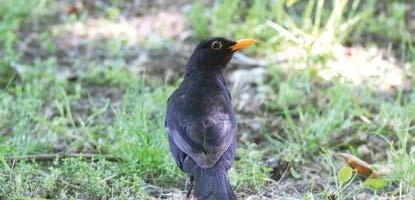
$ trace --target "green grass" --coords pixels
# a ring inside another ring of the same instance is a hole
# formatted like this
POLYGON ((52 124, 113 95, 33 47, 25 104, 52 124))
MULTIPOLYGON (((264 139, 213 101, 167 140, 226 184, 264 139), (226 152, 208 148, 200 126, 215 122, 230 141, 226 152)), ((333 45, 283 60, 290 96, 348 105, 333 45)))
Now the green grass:
MULTIPOLYGON (((412 165, 415 159, 411 145, 413 141, 413 122, 415 118, 413 112, 413 98, 414 92, 390 100, 378 96, 377 92, 366 88, 355 87, 334 81, 329 87, 318 87, 317 91, 312 90, 308 93, 305 85, 302 81, 304 74, 284 80, 280 80, 279 87, 275 94, 276 99, 270 102, 270 109, 279 108, 283 119, 281 123, 285 133, 283 136, 270 134, 271 140, 275 145, 276 152, 285 160, 289 161, 298 169, 309 160, 318 160, 322 147, 336 151, 349 151, 359 155, 355 148, 359 145, 350 140, 346 142, 348 138, 358 137, 362 135, 371 135, 382 140, 386 148, 381 152, 373 152, 389 155, 383 159, 374 165, 385 167, 392 171, 385 177, 390 188, 386 188, 380 192, 390 191, 393 197, 394 186, 398 186, 401 194, 409 196, 413 195, 413 177, 414 169, 412 165), (370 119, 370 123, 355 119, 359 116, 365 116, 370 119)), ((358 195, 364 187, 360 188, 345 196, 358 195)), ((382 145, 366 141, 362 141, 370 143, 367 145, 382 145)), ((314 84, 308 88, 317 88, 314 84)), ((313 82, 313 80, 309 80, 304 83, 313 82)), ((358 184, 354 182, 350 184, 358 184)))
POLYGON ((125 164, 126 174, 137 174, 141 176, 145 179, 159 185, 165 186, 176 182, 181 179, 179 170, 175 167, 175 163, 171 157, 168 148, 164 127, 163 114, 166 100, 172 88, 159 88, 154 91, 150 92, 148 88, 142 87, 141 88, 133 87, 126 92, 123 106, 119 112, 116 112, 115 123, 112 131, 115 136, 115 153, 125 158, 129 162, 125 164))
POLYGON ((15 166, 10 166, 9 170, 2 170, 2 175, 0 179, 2 186, 0 189, 0 196, 12 199, 22 199, 32 197, 38 197, 58 199, 72 198, 79 199, 111 198, 116 196, 120 198, 132 197, 139 198, 145 198, 148 194, 142 191, 143 179, 135 174, 127 176, 123 175, 119 168, 118 164, 109 163, 104 161, 89 162, 76 159, 68 159, 61 162, 54 162, 49 164, 49 166, 43 166, 39 164, 29 163, 22 162, 15 166))
MULTIPOLYGON (((253 37, 259 40, 258 45, 246 51, 248 55, 267 62, 265 80, 242 88, 253 88, 257 102, 264 102, 255 113, 238 113, 238 139, 237 158, 230 173, 231 183, 238 194, 244 197, 251 195, 270 195, 277 190, 272 183, 298 185, 305 182, 308 187, 299 193, 300 198, 328 198, 335 194, 340 200, 367 192, 376 197, 382 196, 407 198, 415 195, 415 155, 414 151, 415 93, 412 81, 406 88, 401 86, 387 90, 365 81, 355 84, 339 76, 329 79, 322 79, 321 70, 329 69, 338 56, 333 48, 340 45, 387 48, 392 48, 386 57, 396 56, 397 66, 409 66, 414 63, 411 30, 405 25, 407 6, 401 1, 363 1, 353 0, 331 1, 256 1, 224 0, 218 1, 210 8, 197 0, 187 15, 195 37, 224 36, 235 39, 253 37), (339 181, 338 170, 345 164, 329 156, 333 152, 349 152, 361 158, 369 159, 375 168, 386 167, 391 171, 385 176, 386 186, 377 191, 364 186, 365 177, 357 176, 340 186, 334 184, 339 181), (322 191, 312 190, 320 182, 308 178, 311 163, 322 167, 315 173, 324 183, 322 191), (276 170, 272 162, 287 163, 289 167, 281 180, 273 180, 276 170), (251 130, 246 118, 262 122, 259 129, 251 130), (295 49, 295 54, 284 54, 295 49)), ((164 83, 164 78, 148 69, 152 73, 136 72, 136 68, 145 68, 133 61, 135 56, 170 49, 176 41, 153 37, 146 42, 130 46, 125 39, 81 39, 77 47, 62 47, 60 39, 74 23, 85 23, 93 17, 117 22, 125 13, 126 2, 99 3, 77 15, 65 16, 64 12, 49 12, 57 3, 49 1, 0 0, 0 113, 0 199, 25 199, 36 198, 59 199, 142 199, 157 198, 168 193, 179 193, 171 188, 185 191, 186 175, 177 168, 169 153, 164 122, 164 111, 167 98, 177 85, 164 83), (96 153, 98 159, 69 158, 47 162, 13 161, 6 158, 43 153, 96 153), (31 34, 37 35, 33 42, 38 53, 31 53, 22 49, 22 42, 31 34), (121 157, 123 162, 109 162, 99 155, 109 155, 121 157), (87 50, 97 54, 84 54, 87 50)), ((414 72, 412 67, 402 67, 406 80, 413 81, 414 72)), ((240 93, 234 93, 234 101, 240 101, 240 93)))
POLYGON ((250 188, 252 191, 250 192, 259 192, 265 188, 271 169, 267 167, 264 161, 264 151, 259 150, 255 149, 258 147, 254 144, 248 143, 247 142, 246 147, 237 149, 237 155, 241 157, 235 162, 231 171, 230 172, 230 176, 231 184, 235 186, 235 190, 246 188, 250 188))

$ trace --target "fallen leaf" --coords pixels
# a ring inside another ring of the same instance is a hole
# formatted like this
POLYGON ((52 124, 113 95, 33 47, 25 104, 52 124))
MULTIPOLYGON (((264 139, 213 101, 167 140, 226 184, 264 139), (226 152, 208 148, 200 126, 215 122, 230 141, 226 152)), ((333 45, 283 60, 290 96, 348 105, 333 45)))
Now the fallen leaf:
POLYGON ((81 4, 72 4, 68 6, 67 12, 68 14, 72 14, 79 15, 82 11, 83 8, 81 4))
POLYGON ((390 169, 385 167, 381 167, 383 168, 380 168, 373 172, 369 177, 370 178, 377 178, 385 176, 389 174, 390 173, 390 169))
POLYGON ((345 160, 350 167, 358 172, 358 173, 368 175, 368 176, 371 175, 373 171, 372 168, 369 164, 353 155, 346 153, 336 153, 336 155, 337 155, 345 160))

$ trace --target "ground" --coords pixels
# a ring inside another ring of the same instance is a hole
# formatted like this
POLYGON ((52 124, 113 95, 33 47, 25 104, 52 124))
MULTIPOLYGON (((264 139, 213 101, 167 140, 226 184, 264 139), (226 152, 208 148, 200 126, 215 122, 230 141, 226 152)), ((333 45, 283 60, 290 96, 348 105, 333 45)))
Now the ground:
POLYGON ((176 0, 172 1, 84 0, 53 1, 45 0, 0 0, 0 56, 0 199, 184 199, 186 192, 186 176, 177 168, 168 151, 166 131, 164 127, 164 111, 167 98, 180 82, 187 59, 197 42, 208 36, 223 36, 233 39, 253 37, 259 41, 255 47, 236 54, 226 72, 226 77, 231 89, 238 122, 237 139, 238 143, 237 158, 230 173, 231 183, 239 199, 411 199, 415 194, 415 126, 414 55, 413 43, 415 24, 411 10, 415 4, 402 1, 308 1, 202 1, 176 0), (368 164, 369 174, 360 170, 368 164))

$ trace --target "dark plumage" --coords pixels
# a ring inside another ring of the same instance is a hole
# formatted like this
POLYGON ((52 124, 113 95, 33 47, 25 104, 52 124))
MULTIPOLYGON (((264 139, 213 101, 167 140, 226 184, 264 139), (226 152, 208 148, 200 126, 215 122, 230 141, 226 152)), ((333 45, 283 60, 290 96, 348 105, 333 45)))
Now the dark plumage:
MULTIPOLYGON (((235 199, 235 196, 230 186, 227 176, 227 172, 233 163, 236 143, 235 145, 236 120, 229 91, 223 75, 223 71, 226 67, 235 51, 253 44, 255 41, 251 39, 240 40, 235 42, 222 38, 214 38, 200 42, 194 50, 185 69, 185 73, 183 81, 179 87, 175 90, 168 100, 165 122, 167 128, 170 147, 171 152, 179 168, 188 174, 192 183, 194 180, 194 196, 198 199, 209 199, 222 200, 235 199)), ((192 188, 190 188, 188 195, 190 194, 192 188)))

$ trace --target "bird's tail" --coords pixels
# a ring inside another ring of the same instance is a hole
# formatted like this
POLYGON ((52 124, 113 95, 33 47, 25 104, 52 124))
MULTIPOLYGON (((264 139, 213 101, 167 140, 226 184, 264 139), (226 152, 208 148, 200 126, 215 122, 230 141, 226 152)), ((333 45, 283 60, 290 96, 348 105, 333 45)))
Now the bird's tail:
POLYGON ((204 169, 204 168, 197 167, 193 173, 194 177, 194 196, 199 200, 235 200, 236 198, 231 188, 229 181, 227 177, 227 173, 223 170, 215 168, 204 169))

